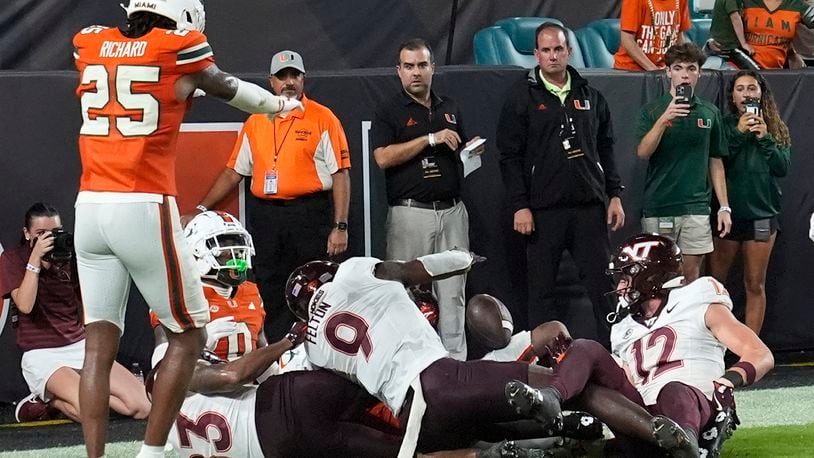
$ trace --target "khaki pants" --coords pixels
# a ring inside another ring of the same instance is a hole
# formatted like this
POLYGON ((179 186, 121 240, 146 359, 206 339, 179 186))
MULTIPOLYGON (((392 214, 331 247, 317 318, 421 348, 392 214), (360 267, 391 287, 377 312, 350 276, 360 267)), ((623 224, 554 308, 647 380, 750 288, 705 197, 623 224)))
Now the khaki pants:
MULTIPOLYGON (((469 249, 468 222, 468 214, 463 202, 458 202, 455 206, 444 210, 426 209, 402 206, 393 206, 389 208, 386 227, 387 231, 387 243, 386 256, 388 260, 403 260, 408 261, 424 255, 441 252, 455 247, 469 249)), ((466 343, 464 326, 465 312, 465 274, 434 282, 433 291, 438 299, 440 312, 438 327, 438 332, 445 347, 453 358, 460 360, 466 360, 466 343)))

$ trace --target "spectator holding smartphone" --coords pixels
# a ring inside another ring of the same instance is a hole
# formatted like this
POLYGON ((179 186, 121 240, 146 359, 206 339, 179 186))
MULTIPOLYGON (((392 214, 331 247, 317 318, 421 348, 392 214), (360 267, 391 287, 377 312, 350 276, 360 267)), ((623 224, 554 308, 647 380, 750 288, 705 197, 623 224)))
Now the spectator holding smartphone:
POLYGON ((765 282, 767 267, 779 227, 778 218, 781 207, 781 190, 778 179, 786 175, 790 161, 790 139, 789 130, 781 118, 772 94, 765 81, 759 73, 749 70, 744 70, 737 73, 729 84, 728 95, 729 114, 724 118, 724 129, 729 143, 729 155, 723 159, 726 174, 729 202, 732 207, 733 224, 731 232, 714 241, 715 249, 710 258, 711 274, 722 282, 726 281, 732 263, 739 250, 743 251, 744 281, 746 296, 745 324, 758 335, 762 326, 766 307, 765 282))
POLYGON ((637 157, 649 160, 644 193, 642 231, 668 236, 677 242, 684 256, 683 273, 689 283, 698 278, 703 255, 714 251, 709 219, 711 191, 712 186, 721 205, 716 224, 722 236, 729 232, 731 223, 724 169, 721 159, 727 152, 726 139, 723 131, 720 111, 711 103, 692 94, 700 76, 705 55, 694 43, 681 43, 670 48, 665 55, 670 88, 668 93, 643 107, 639 125, 639 143, 637 147, 637 157))

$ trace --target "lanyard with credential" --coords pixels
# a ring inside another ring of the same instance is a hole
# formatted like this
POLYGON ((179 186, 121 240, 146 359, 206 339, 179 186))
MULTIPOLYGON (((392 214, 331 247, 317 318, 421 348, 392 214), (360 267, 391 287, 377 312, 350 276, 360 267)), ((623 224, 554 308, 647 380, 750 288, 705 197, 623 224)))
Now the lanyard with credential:
POLYGON ((292 117, 291 121, 279 145, 278 146, 277 139, 277 134, 276 136, 277 129, 275 125, 273 131, 274 151, 274 159, 272 169, 276 170, 277 161, 280 151, 283 146, 288 135, 296 119, 292 117))
POLYGON ((296 119, 292 118, 287 130, 279 145, 278 145, 276 136, 277 128, 276 124, 273 124, 274 159, 271 170, 266 170, 264 180, 263 191, 265 195, 275 195, 278 191, 278 182, 279 176, 277 168, 277 162, 280 150, 283 146, 288 135, 296 119))

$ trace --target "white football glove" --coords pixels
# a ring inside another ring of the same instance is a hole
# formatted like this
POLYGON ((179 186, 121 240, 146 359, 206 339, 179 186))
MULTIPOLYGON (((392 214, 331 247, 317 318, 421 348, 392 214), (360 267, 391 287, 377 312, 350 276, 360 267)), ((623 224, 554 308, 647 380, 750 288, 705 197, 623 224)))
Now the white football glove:
POLYGON ((218 318, 206 324, 205 328, 207 335, 205 347, 206 350, 213 351, 217 345, 218 341, 222 338, 237 333, 237 323, 234 322, 234 316, 228 316, 226 317, 218 318))
POLYGON ((271 106, 277 108, 273 111, 269 113, 269 118, 273 119, 277 115, 284 117, 290 112, 295 109, 299 109, 304 111, 304 107, 300 100, 279 96, 273 96, 271 106))

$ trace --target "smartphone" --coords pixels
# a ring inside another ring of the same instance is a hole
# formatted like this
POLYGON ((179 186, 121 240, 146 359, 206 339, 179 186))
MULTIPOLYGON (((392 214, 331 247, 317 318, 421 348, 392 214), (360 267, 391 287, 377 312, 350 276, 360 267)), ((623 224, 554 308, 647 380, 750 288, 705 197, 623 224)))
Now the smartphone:
POLYGON ((686 104, 690 104, 692 96, 692 88, 689 84, 685 83, 676 86, 675 91, 677 100, 676 103, 686 104))
POLYGON ((757 116, 760 116, 760 103, 757 99, 745 99, 744 106, 746 113, 751 113, 757 116))
POLYGON ((771 236, 771 220, 767 218, 768 219, 762 219, 754 220, 754 233, 755 241, 759 241, 764 242, 769 241, 771 236))

